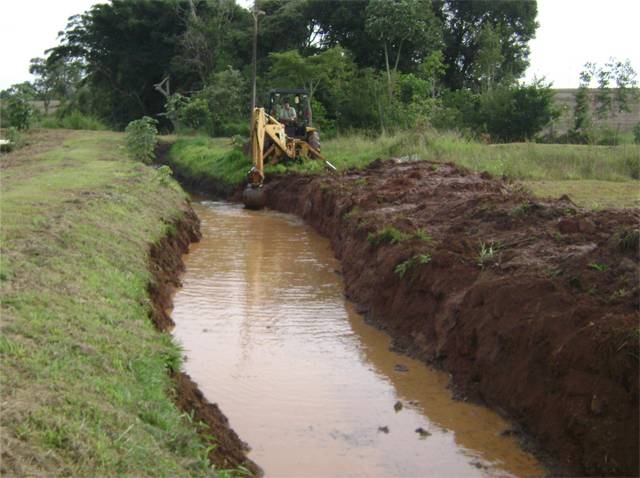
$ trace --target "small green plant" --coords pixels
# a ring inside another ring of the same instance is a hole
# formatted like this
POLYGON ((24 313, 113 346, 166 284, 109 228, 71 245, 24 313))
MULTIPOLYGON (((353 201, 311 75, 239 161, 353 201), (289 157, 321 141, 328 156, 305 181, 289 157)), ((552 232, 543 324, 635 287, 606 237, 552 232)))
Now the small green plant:
POLYGON ((410 271, 414 269, 418 265, 423 265, 429 263, 431 260, 431 254, 427 253, 428 254, 419 254, 411 257, 395 266, 394 273, 402 278, 410 271))
POLYGON ((360 207, 356 205, 347 212, 342 215, 344 216, 342 216, 344 220, 349 221, 353 219, 359 215, 362 211, 360 207))
POLYGON ((377 231, 370 233, 367 238, 368 242, 374 246, 378 246, 383 243, 396 244, 407 240, 410 236, 403 232, 393 226, 387 226, 377 231))
POLYGON ((620 230, 617 234, 617 243, 618 247, 621 252, 637 252, 640 246, 640 230, 631 228, 620 230))
POLYGON ((355 185, 360 186, 366 186, 367 184, 367 179, 365 178, 358 178, 354 183, 355 185))
POLYGON ((597 271, 602 272, 606 271, 608 267, 606 264, 595 262, 593 262, 588 265, 589 269, 590 268, 597 271))
POLYGON ((623 288, 620 288, 612 293, 612 299, 621 299, 626 297, 630 295, 630 293, 627 289, 623 288))
POLYGON ((560 276, 564 272, 561 270, 563 269, 550 267, 546 271, 546 275, 550 278, 554 278, 560 276))
POLYGON ((145 116, 143 118, 130 122, 125 130, 125 143, 129 156, 133 159, 148 164, 152 162, 155 157, 154 153, 157 140, 157 121, 149 117, 145 116))
POLYGON ((427 243, 432 242, 433 239, 431 235, 423 228, 419 228, 414 231, 414 233, 415 237, 420 240, 427 243))
POLYGON ((497 252, 501 246, 499 242, 490 241, 490 243, 480 242, 480 250, 477 259, 477 263, 481 268, 490 262, 494 261, 497 252))
POLYGON ((534 211, 542 208, 542 206, 538 204, 534 203, 530 201, 524 201, 512 210, 512 215, 518 217, 522 217, 527 215, 534 211))
POLYGON ((567 238, 567 237, 558 231, 556 231, 553 235, 553 239, 557 242, 562 243, 566 242, 567 238))
POLYGON ((171 168, 166 165, 161 165, 157 170, 158 179, 161 184, 176 190, 180 190, 180 187, 173 177, 173 172, 171 168))

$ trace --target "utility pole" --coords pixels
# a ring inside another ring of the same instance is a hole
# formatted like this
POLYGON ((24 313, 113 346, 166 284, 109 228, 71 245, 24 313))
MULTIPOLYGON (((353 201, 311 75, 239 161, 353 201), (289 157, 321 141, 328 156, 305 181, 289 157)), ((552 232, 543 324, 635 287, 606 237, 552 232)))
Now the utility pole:
POLYGON ((258 0, 254 0, 254 4, 251 13, 253 17, 254 21, 253 51, 252 56, 252 113, 256 106, 256 96, 257 54, 258 23, 258 19, 260 15, 264 15, 266 13, 258 9, 258 0))

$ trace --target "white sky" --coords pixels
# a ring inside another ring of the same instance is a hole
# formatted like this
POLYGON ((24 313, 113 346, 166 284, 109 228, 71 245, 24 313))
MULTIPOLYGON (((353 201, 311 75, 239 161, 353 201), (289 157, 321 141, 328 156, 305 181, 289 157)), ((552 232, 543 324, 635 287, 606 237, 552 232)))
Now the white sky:
MULTIPOLYGON (((536 38, 531 43, 531 65, 525 77, 530 81, 534 76, 545 77, 558 88, 577 87, 578 75, 586 61, 592 61, 602 64, 612 56, 622 59, 630 59, 635 70, 640 74, 640 28, 637 23, 640 18, 640 0, 538 0, 538 20, 540 24, 536 38)), ((57 33, 66 26, 68 16, 83 12, 99 1, 94 0, 0 0, 0 89, 6 88, 12 84, 33 79, 28 72, 29 60, 37 56, 44 56, 44 50, 57 44, 57 33)), ((251 0, 241 0, 241 4, 247 5, 251 0)))

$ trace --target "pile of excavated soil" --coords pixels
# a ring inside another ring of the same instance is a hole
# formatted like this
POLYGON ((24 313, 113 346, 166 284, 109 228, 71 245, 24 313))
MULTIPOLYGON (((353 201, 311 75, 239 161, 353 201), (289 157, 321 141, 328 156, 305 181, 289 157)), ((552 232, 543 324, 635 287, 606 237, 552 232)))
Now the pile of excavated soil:
POLYGON ((301 216, 330 239, 343 267, 347 296, 360 305, 367 319, 391 333, 396 347, 451 372, 455 387, 462 396, 480 400, 511 418, 568 472, 578 475, 638 475, 639 432, 639 290, 638 210, 586 212, 565 199, 543 201, 508 183, 449 164, 378 160, 366 169, 328 177, 293 175, 273 178, 266 186, 269 207, 301 216))
MULTIPOLYGON (((175 384, 173 399, 178 407, 191 415, 194 423, 198 425, 198 431, 203 440, 210 445, 209 460, 218 469, 227 469, 243 466, 254 476, 261 476, 262 472, 256 464, 246 457, 248 447, 231 428, 227 419, 216 404, 210 403, 187 374, 179 371, 175 371, 171 374, 175 384)), ((157 328, 162 331, 169 331, 175 325, 168 312, 172 304, 173 293, 180 284, 179 276, 184 270, 182 255, 187 252, 190 244, 200 239, 199 220, 189 205, 181 217, 172 224, 173 232, 151 247, 149 255, 152 280, 149 286, 152 309, 152 319, 157 328)))

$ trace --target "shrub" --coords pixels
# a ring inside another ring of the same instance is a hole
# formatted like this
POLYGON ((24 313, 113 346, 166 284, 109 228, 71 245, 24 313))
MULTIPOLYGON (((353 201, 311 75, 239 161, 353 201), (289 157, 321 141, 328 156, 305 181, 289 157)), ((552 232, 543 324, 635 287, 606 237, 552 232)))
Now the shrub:
POLYGON ((527 140, 531 139, 556 117, 558 113, 554 106, 553 99, 553 93, 550 87, 538 82, 531 85, 520 85, 513 87, 497 89, 482 96, 480 100, 479 117, 474 129, 484 127, 491 137, 507 142, 527 140))
POLYGON ((633 129, 634 139, 634 141, 636 144, 640 144, 640 122, 636 123, 633 129))
POLYGON ((149 117, 145 116, 143 118, 130 122, 125 130, 125 143, 128 153, 131 158, 148 164, 152 162, 155 156, 154 152, 157 141, 157 121, 149 117))
POLYGON ((6 114, 9 126, 15 127, 19 130, 26 130, 30 128, 34 117, 34 111, 28 100, 21 93, 13 93, 7 100, 5 114, 6 114))

